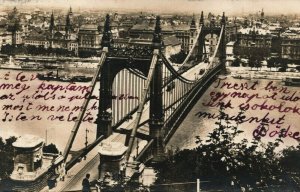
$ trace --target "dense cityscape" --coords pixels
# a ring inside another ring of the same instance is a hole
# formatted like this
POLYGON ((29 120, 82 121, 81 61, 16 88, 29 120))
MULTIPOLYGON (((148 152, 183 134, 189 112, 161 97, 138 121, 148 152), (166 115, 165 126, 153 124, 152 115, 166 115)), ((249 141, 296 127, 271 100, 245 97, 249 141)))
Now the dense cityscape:
MULTIPOLYGON (((13 55, 30 55, 76 57, 90 57, 97 56, 97 51, 99 50, 104 26, 105 15, 98 12, 77 11, 73 11, 71 6, 68 10, 41 10, 37 8, 32 11, 18 10, 18 6, 12 9, 8 9, 2 12, 0 21, 1 53, 13 55)), ((261 9, 254 13, 244 16, 230 16, 226 17, 227 65, 258 67, 264 66, 273 67, 279 67, 283 71, 287 70, 287 65, 295 67, 293 64, 298 64, 299 60, 299 33, 300 29, 297 15, 286 15, 270 16, 261 9)), ((110 14, 111 22, 111 31, 114 41, 115 46, 138 45, 145 46, 151 43, 155 22, 155 14, 146 12, 132 13, 121 13, 115 12, 110 14)), ((176 55, 180 58, 185 56, 191 48, 196 37, 196 30, 199 26, 200 14, 196 15, 178 15, 161 15, 162 28, 162 32, 164 39, 164 44, 167 56, 176 55)), ((205 20, 205 25, 219 25, 221 14, 206 13, 204 16, 205 20)), ((213 53, 217 38, 216 34, 206 38, 206 44, 211 46, 206 51, 209 56, 213 53)), ((297 70, 293 68, 291 70, 297 70)))

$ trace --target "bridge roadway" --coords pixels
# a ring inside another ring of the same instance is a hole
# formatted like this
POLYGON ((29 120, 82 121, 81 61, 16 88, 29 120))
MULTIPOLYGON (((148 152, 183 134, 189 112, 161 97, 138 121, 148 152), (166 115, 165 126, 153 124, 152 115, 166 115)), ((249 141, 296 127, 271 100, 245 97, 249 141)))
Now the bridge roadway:
MULTIPOLYGON (((98 145, 87 154, 86 159, 75 165, 70 169, 65 177, 65 181, 59 181, 56 187, 50 190, 46 187, 43 191, 57 192, 62 191, 80 191, 82 187, 81 183, 87 173, 91 173, 90 181, 95 180, 93 179, 98 179, 98 166, 100 161, 98 152, 100 146, 98 145)), ((181 75, 185 78, 191 80, 199 79, 202 75, 199 75, 199 70, 207 68, 208 63, 200 63, 181 75)), ((118 142, 125 143, 125 135, 118 133, 114 133, 107 139, 114 142, 118 142)), ((119 128, 130 130, 132 129, 132 126, 136 116, 136 112, 132 117, 132 119, 128 121, 123 123, 119 128)), ((145 104, 143 114, 140 123, 145 121, 149 119, 149 102, 145 104)), ((138 131, 144 134, 149 134, 149 128, 146 124, 140 127, 138 131)), ((135 157, 137 153, 136 148, 136 141, 131 154, 130 160, 135 157)), ((145 145, 145 141, 138 139, 138 144, 144 146, 139 146, 138 150, 141 151, 145 145)))

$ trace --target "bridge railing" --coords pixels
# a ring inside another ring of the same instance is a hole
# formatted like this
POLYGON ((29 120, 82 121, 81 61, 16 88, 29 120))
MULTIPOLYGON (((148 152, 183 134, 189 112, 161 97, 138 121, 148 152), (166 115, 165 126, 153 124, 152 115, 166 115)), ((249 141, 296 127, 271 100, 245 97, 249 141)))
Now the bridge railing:
POLYGON ((176 130, 177 128, 186 116, 195 102, 197 102, 197 98, 198 98, 203 94, 204 90, 206 90, 214 80, 215 76, 220 72, 222 68, 221 65, 217 65, 217 66, 207 71, 207 73, 200 78, 196 84, 191 90, 188 94, 183 102, 179 105, 171 116, 167 119, 166 120, 164 125, 163 132, 164 143, 166 144, 169 140, 176 130))

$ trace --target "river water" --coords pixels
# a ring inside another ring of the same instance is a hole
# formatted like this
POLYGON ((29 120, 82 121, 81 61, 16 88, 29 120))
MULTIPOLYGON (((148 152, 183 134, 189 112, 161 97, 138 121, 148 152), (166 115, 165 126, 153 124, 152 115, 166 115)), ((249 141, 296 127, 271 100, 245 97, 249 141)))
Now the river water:
MULTIPOLYGON (((234 92, 247 93, 250 97, 254 95, 259 97, 254 97, 249 102, 250 109, 244 113, 247 118, 256 117, 259 119, 263 118, 268 113, 267 118, 274 119, 278 121, 280 117, 284 116, 283 120, 278 122, 281 128, 286 128, 290 127, 290 131, 295 132, 300 132, 299 122, 300 124, 300 111, 298 111, 300 104, 300 96, 299 87, 286 87, 283 82, 278 80, 256 79, 247 80, 243 79, 237 79, 230 77, 220 77, 225 80, 216 80, 206 92, 194 105, 194 106, 183 122, 179 127, 167 145, 168 148, 173 150, 177 148, 181 149, 185 148, 190 149, 196 147, 195 138, 198 135, 203 141, 208 134, 215 126, 216 119, 209 119, 198 115, 203 112, 219 114, 219 107, 205 106, 211 100, 212 96, 216 96, 219 93, 234 93, 229 96, 225 97, 222 101, 227 104, 230 99, 231 108, 226 108, 224 112, 233 115, 237 115, 240 110, 239 107, 242 103, 245 107, 247 103, 247 98, 238 98, 234 92), (255 90, 246 90, 245 87, 246 83, 249 87, 254 85, 255 90), (280 98, 289 96, 293 96, 291 100, 284 101, 280 98), (266 100, 268 110, 260 107, 266 100), (290 107, 297 110, 287 110, 283 113, 283 108, 290 107), (281 111, 276 107, 280 106, 281 102, 283 106, 281 111), (274 97, 266 99, 267 96, 275 96, 274 97), (236 84, 235 89, 231 87, 236 84), (244 86, 243 91, 240 85, 244 86), (227 84, 222 87, 223 83, 227 84)), ((253 139, 253 131, 258 127, 260 123, 255 121, 250 122, 246 122, 239 125, 239 128, 245 132, 240 135, 240 139, 245 138, 249 140, 253 139)), ((284 143, 284 146, 295 145, 298 143, 296 139, 288 137, 283 139, 284 143)), ((262 139, 266 142, 275 140, 276 136, 271 137, 268 135, 262 139)), ((274 125, 269 124, 269 130, 271 131, 278 130, 276 122, 274 125)))
MULTIPOLYGON (((0 117, 1 121, 0 136, 6 138, 10 136, 16 136, 18 137, 25 134, 32 134, 44 138, 47 144, 55 143, 59 150, 63 151, 75 122, 70 120, 78 115, 79 109, 73 111, 62 108, 58 110, 61 107, 68 107, 71 109, 82 106, 83 99, 76 98, 85 94, 86 92, 84 88, 89 87, 90 83, 78 83, 72 84, 72 86, 77 86, 77 90, 73 87, 73 89, 65 88, 71 83, 65 82, 45 81, 44 88, 49 85, 53 88, 60 85, 65 89, 63 90, 57 90, 53 92, 54 88, 48 96, 49 97, 40 97, 48 92, 48 90, 37 89, 43 82, 37 79, 30 81, 30 76, 35 76, 37 72, 9 70, 0 70, 0 85, 7 84, 17 85, 17 83, 21 83, 21 86, 31 86, 17 95, 20 90, 13 88, 9 89, 2 86, 0 92, 0 97, 3 97, 0 101, 0 117), (14 100, 6 99, 2 96, 12 94, 14 95, 14 100), (8 109, 4 110, 5 105, 20 106, 13 109, 8 109), (28 120, 19 118, 16 117, 22 113, 24 114, 28 120), (41 117, 41 120, 31 118, 37 115, 41 117), (43 109, 39 107, 47 106, 49 108, 43 109), (24 76, 23 82, 19 79, 24 76), (34 95, 35 91, 39 91, 35 96, 34 95), (6 76, 8 80, 4 80, 6 76), (18 76, 19 80, 15 80, 18 76), (78 89, 80 85, 82 89, 78 89), (55 94, 55 98, 51 97, 55 94), (25 97, 29 95, 29 99, 25 97), (60 98, 60 100, 58 96, 64 96, 60 98), (19 107, 23 105, 23 109, 19 107), (7 76, 4 74, 10 74, 7 76), (58 118, 62 116, 64 118, 58 118)), ((82 123, 74 143, 72 150, 77 150, 85 146, 86 136, 89 144, 96 139, 96 124, 92 123, 96 118, 97 110, 90 109, 91 115, 88 117, 92 117, 95 119, 82 123)), ((98 100, 91 100, 88 109, 94 105, 98 105, 98 100)), ((94 94, 97 95, 99 88, 99 81, 94 90, 94 94)))
MULTIPOLYGON (((217 96, 224 97, 222 101, 227 104, 230 100, 230 107, 225 110, 230 116, 235 115, 239 112, 239 105, 249 103, 250 109, 245 112, 246 119, 253 118, 261 119, 268 113, 267 117, 278 121, 281 128, 285 128, 290 127, 289 131, 296 132, 300 132, 299 121, 299 111, 295 110, 300 106, 300 96, 298 87, 285 87, 281 81, 275 81, 264 79, 254 79, 248 80, 229 77, 220 77, 220 79, 215 81, 201 98, 193 104, 194 106, 183 122, 179 127, 169 142, 167 148, 172 150, 185 148, 190 149, 196 147, 195 138, 197 135, 204 139, 215 126, 216 119, 210 119, 198 115, 204 112, 212 114, 218 115, 219 108, 215 106, 205 106, 209 101, 217 96), (266 105, 273 105, 272 110, 264 109, 260 107, 264 101, 266 105), (239 98, 236 92, 247 94, 247 98, 239 98), (284 95, 293 97, 285 101, 281 99, 284 95), (277 107, 281 104, 283 106, 280 113, 277 107), (291 107, 287 112, 282 111, 286 107, 291 107), (266 99, 267 95, 270 98, 266 99)), ((43 98, 25 98, 26 95, 31 96, 36 92, 41 85, 42 81, 36 79, 31 81, 29 78, 37 72, 25 72, 4 70, 0 70, 0 117, 1 121, 0 132, 0 136, 6 138, 10 136, 20 136, 26 134, 31 134, 39 136, 45 139, 47 143, 55 143, 60 151, 63 151, 74 124, 70 119, 76 116, 79 112, 61 111, 56 110, 61 106, 68 106, 71 108, 82 105, 83 99, 69 99, 73 96, 82 94, 80 90, 55 90, 56 98, 45 99, 43 98), (53 106, 54 110, 37 110, 39 105, 53 106), (20 82, 20 87, 16 87, 8 89, 3 87, 3 83, 15 85, 20 82), (15 100, 6 99, 2 96, 12 94, 13 93, 15 100), (21 86, 31 86, 17 95, 21 86), (13 109, 8 109, 4 110, 5 105, 19 106, 13 109), (16 118, 22 112, 26 115, 26 119, 16 118), (32 121, 30 118, 37 115, 41 116, 41 120, 33 119, 32 121), (50 117, 57 117, 63 116, 63 118, 57 118, 52 121, 50 117), (59 95, 63 95, 67 98, 58 99, 59 95), (31 104, 28 110, 26 108, 30 102, 31 104), (23 80, 19 78, 23 75, 25 76, 23 80), (4 75, 9 72, 8 76, 4 75), (19 79, 16 81, 17 75, 19 79), (23 106, 22 110, 20 106, 23 106)), ((97 100, 92 100, 88 107, 92 120, 83 122, 75 140, 72 150, 79 150, 85 146, 86 138, 88 143, 94 142, 96 134, 96 124, 92 123, 96 119, 97 110, 92 110, 91 107, 98 104, 97 100)), ((252 121, 240 124, 239 128, 245 132, 241 135, 239 139, 247 138, 249 140, 253 139, 253 131, 259 126, 259 122, 252 121)), ((288 136, 284 140, 284 146, 295 145, 299 142, 295 139, 288 136)), ((53 86, 62 85, 65 89, 69 82, 56 82, 44 82, 53 86)), ((143 177, 146 182, 153 179, 156 175, 152 173, 143 177)), ((262 141, 274 141, 276 137, 270 137, 268 134, 262 141)), ((98 96, 99 87, 99 83, 97 83, 93 94, 98 96)), ((89 86, 89 83, 75 83, 76 86, 89 86)), ((275 124, 269 127, 270 131, 278 129, 275 124)), ((46 90, 38 92, 42 95, 46 90)), ((193 189, 195 184, 193 183, 193 189)))
MULTIPOLYGON (((70 108, 82 105, 83 99, 74 99, 70 101, 71 96, 82 94, 80 90, 74 91, 67 90, 59 91, 55 91, 56 98, 46 100, 42 98, 36 99, 30 98, 24 99, 24 95, 32 95, 43 82, 36 79, 31 81, 27 79, 37 72, 22 72, 18 71, 0 70, 1 83, 25 84, 31 87, 17 95, 18 90, 14 89, 5 89, 0 87, 0 96, 7 95, 11 93, 15 94, 15 100, 3 99, 0 100, 0 117, 1 119, 0 136, 6 138, 13 135, 18 136, 25 134, 32 134, 37 135, 43 138, 49 143, 55 143, 61 151, 64 149, 74 123, 71 119, 77 115, 78 111, 73 111, 73 114, 68 111, 57 111, 37 110, 35 107, 42 105, 53 106, 56 110, 61 106, 69 106, 70 108), (16 120, 16 116, 23 112, 29 118, 34 115, 39 115, 43 118, 40 120, 16 120), (4 105, 10 105, 23 105, 23 109, 18 108, 15 110, 3 110, 4 105), (27 81, 23 82, 15 80, 18 74, 20 78, 24 74, 27 81), (50 116, 60 116, 63 115, 65 119, 59 119, 51 120, 50 116), (32 103, 30 111, 25 109, 28 103, 32 103), (56 99, 60 95, 65 95, 66 99, 56 99), (6 113, 10 114, 5 119, 6 113), (10 115, 14 116, 10 121, 10 115), (9 72, 9 76, 4 75, 9 72), (8 80, 4 80, 6 76, 8 80)), ((300 97, 298 87, 287 87, 284 93, 283 88, 285 87, 281 81, 272 81, 272 89, 266 90, 266 86, 270 84, 271 80, 261 79, 253 79, 249 80, 239 79, 235 79, 231 77, 221 77, 225 80, 216 80, 203 96, 195 103, 192 109, 169 142, 167 147, 171 149, 180 148, 195 148, 195 137, 199 136, 204 139, 210 131, 214 128, 215 119, 210 119, 199 116, 199 112, 205 112, 218 114, 219 108, 203 105, 210 101, 212 92, 219 93, 225 93, 238 92, 252 94, 258 94, 258 96, 272 95, 276 92, 276 98, 272 99, 267 99, 267 104, 279 105, 283 101, 279 98, 286 96, 300 97), (255 90, 240 90, 241 84, 245 85, 245 82, 249 87, 254 84, 255 90), (236 83, 235 90, 229 87, 230 82, 232 86, 236 83), (226 86, 221 87, 222 83, 226 83, 226 86), (277 90, 273 88, 276 86, 277 90)), ((255 110, 251 109, 247 110, 245 114, 248 118, 253 117, 263 118, 269 111, 268 118, 278 119, 285 114, 281 127, 285 128, 289 126, 293 132, 300 131, 299 122, 299 113, 287 112, 279 112, 275 109, 270 111, 265 110, 261 110, 256 106, 255 110)), ((93 121, 87 122, 83 122, 76 139, 73 149, 76 150, 83 147, 87 137, 89 144, 95 139, 96 131, 96 124, 92 123, 96 117, 97 110, 90 110, 93 121)), ((221 100, 226 103, 230 100, 231 108, 224 111, 231 115, 236 115, 239 111, 239 105, 246 102, 246 98, 228 97, 221 100)), ((240 129, 244 131, 241 137, 252 139, 253 130, 260 124, 253 122, 251 123, 247 122, 240 125, 240 129)), ((293 101, 285 101, 284 106, 296 107, 300 105, 300 99, 293 101)), ((253 98, 248 102, 250 106, 263 103, 264 99, 253 98)), ((284 139, 285 145, 290 145, 298 143, 294 139, 288 137, 284 139)), ((70 83, 64 82, 44 82, 54 86, 61 85, 65 87, 70 83)), ((92 100, 89 105, 88 109, 94 105, 98 105, 98 100, 92 100)), ((99 83, 97 83, 94 91, 94 95, 98 95, 99 83)), ((89 86, 89 83, 75 83, 76 86, 89 86)), ((271 141, 276 138, 266 137, 265 141, 271 141)), ((274 125, 270 125, 270 130, 276 129, 274 125)))

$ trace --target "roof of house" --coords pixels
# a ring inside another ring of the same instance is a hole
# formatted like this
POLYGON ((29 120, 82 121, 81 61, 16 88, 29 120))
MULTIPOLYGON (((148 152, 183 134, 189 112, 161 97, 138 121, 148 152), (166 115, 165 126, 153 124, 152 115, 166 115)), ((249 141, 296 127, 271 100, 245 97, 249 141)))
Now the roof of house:
POLYGON ((54 35, 53 37, 56 39, 60 39, 64 37, 64 34, 60 33, 62 32, 57 31, 54 35))
POLYGON ((17 141, 13 143, 13 146, 19 148, 32 148, 36 147, 45 141, 41 138, 37 136, 33 135, 24 135, 17 139, 17 141))
POLYGON ((135 30, 150 31, 154 31, 154 25, 150 25, 145 23, 141 24, 137 24, 132 27, 131 30, 135 30))
POLYGON ((239 33, 244 34, 251 34, 249 33, 255 31, 257 34, 262 35, 266 35, 271 34, 269 30, 264 29, 260 28, 253 27, 251 28, 243 28, 238 31, 239 33))
POLYGON ((165 46, 172 45, 170 46, 181 45, 181 42, 175 37, 177 36, 167 36, 169 37, 165 37, 163 41, 165 46))
POLYGON ((174 26, 174 29, 178 31, 180 30, 185 31, 189 30, 190 28, 190 26, 186 24, 182 24, 174 26))
POLYGON ((87 25, 82 25, 79 30, 97 30, 98 32, 98 26, 93 24, 85 24, 87 25))

